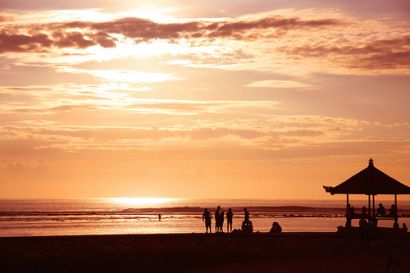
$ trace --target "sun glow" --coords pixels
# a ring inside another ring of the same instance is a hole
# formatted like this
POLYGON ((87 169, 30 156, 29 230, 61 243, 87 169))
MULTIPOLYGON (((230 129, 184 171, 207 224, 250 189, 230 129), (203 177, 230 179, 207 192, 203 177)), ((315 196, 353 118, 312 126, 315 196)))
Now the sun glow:
POLYGON ((110 198, 110 201, 117 204, 132 205, 140 206, 157 205, 163 205, 178 201, 180 199, 174 198, 153 197, 152 197, 130 198, 132 197, 123 197, 119 198, 110 198))

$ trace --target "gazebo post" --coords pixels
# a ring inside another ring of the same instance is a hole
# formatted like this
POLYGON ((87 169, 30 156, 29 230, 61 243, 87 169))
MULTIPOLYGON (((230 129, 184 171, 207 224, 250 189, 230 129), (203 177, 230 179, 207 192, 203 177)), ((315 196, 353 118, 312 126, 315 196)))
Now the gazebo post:
POLYGON ((352 217, 351 212, 351 207, 349 203, 349 195, 347 192, 346 199, 346 227, 350 228, 351 226, 351 221, 352 217))
POLYGON ((394 221, 394 227, 398 227, 398 214, 397 199, 397 194, 395 194, 394 197, 395 198, 394 202, 396 210, 396 213, 394 221))
POLYGON ((371 215, 371 198, 369 193, 368 195, 368 220, 370 223, 371 215))
POLYGON ((374 218, 376 214, 375 211, 375 196, 373 193, 372 198, 372 212, 374 218))

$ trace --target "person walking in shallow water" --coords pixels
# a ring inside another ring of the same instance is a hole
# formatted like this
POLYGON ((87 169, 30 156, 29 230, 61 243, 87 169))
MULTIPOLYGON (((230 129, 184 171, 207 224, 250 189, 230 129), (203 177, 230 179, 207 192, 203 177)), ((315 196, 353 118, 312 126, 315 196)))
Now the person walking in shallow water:
POLYGON ((202 217, 202 221, 206 222, 205 223, 206 233, 208 233, 208 229, 209 229, 209 233, 211 233, 211 214, 205 207, 202 217))
POLYGON ((228 233, 232 232, 233 217, 233 213, 231 208, 229 208, 227 214, 226 213, 227 223, 227 231, 228 233))

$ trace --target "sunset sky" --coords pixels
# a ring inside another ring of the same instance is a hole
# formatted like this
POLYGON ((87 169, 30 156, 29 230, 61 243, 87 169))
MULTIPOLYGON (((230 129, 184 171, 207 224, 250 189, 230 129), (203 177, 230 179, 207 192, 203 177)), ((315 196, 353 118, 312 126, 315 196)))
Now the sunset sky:
POLYGON ((0 198, 49 198, 138 197, 308 199, 335 198, 324 192, 322 185, 336 185, 367 166, 369 158, 374 158, 376 167, 410 186, 410 4, 409 0, 340 1, 318 0, 223 0, 213 1, 163 0, 138 1, 132 0, 1 0, 0 8, 0 198))

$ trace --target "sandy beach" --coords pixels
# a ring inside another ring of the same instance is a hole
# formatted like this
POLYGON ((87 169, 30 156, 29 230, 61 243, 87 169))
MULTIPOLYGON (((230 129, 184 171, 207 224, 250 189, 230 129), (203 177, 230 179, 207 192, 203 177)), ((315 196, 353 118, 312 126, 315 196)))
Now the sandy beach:
POLYGON ((378 238, 362 239, 357 236, 349 236, 336 233, 294 233, 270 234, 261 233, 252 235, 202 234, 120 235, 80 236, 28 237, 0 238, 0 273, 23 272, 135 272, 195 272, 199 273, 212 272, 302 272, 328 273, 349 272, 386 272, 387 260, 392 256, 397 263, 397 272, 410 272, 410 237, 408 233, 395 238, 378 238))

